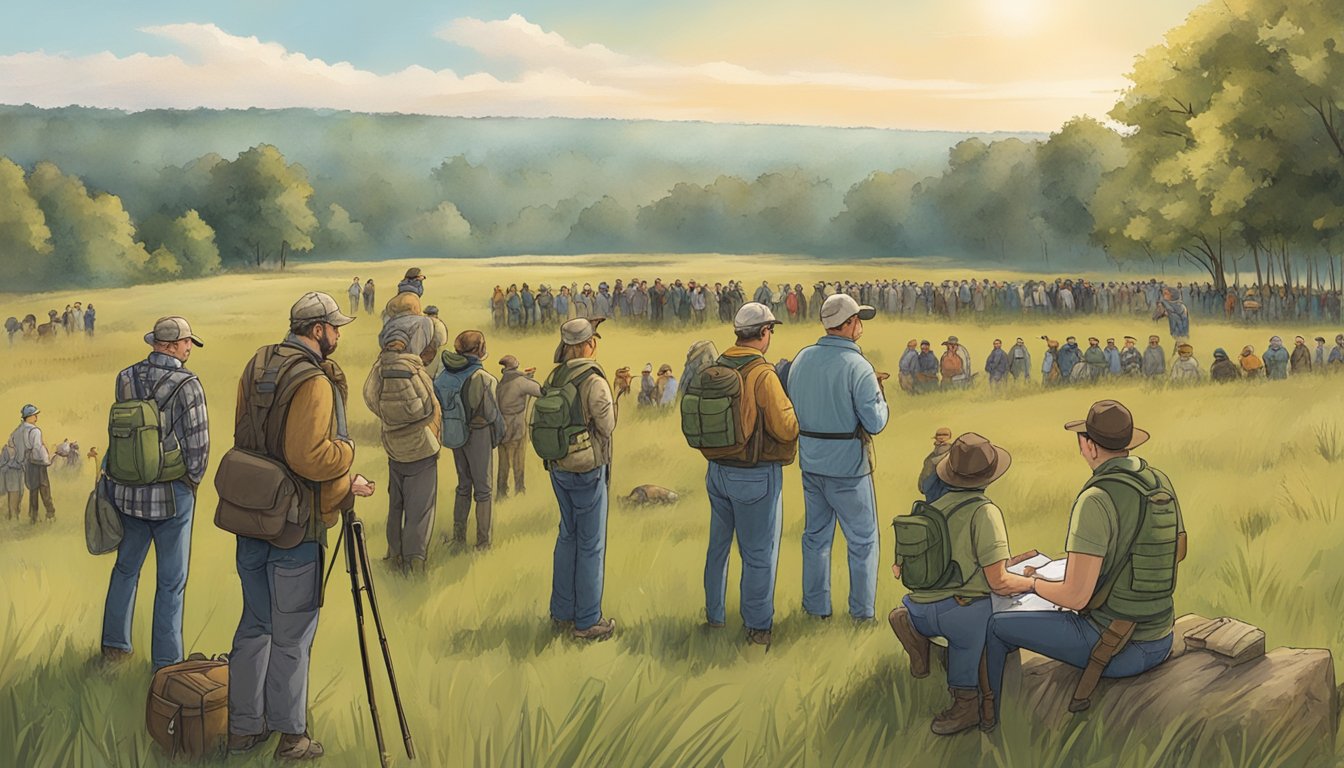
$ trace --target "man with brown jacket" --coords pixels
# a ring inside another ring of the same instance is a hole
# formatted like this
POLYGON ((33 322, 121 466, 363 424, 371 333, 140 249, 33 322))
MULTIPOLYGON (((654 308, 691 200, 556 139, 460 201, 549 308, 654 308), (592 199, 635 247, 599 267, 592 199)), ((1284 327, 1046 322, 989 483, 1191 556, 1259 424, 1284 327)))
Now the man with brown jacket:
POLYGON ((501 358, 502 377, 498 386, 498 404, 504 420, 504 432, 498 447, 498 472, 495 491, 501 499, 508 495, 508 480, 511 469, 514 479, 514 492, 519 495, 525 492, 525 457, 524 450, 527 434, 527 412, 530 400, 541 396, 541 386, 533 377, 534 369, 520 370, 517 358, 511 354, 501 358))
POLYGON ((388 322, 379 337, 381 351, 366 380, 363 392, 366 405, 381 421, 381 439, 389 460, 388 558, 397 569, 423 574, 432 533, 437 497, 438 460, 441 429, 441 411, 433 389, 433 380, 425 368, 424 357, 435 357, 435 332, 430 316, 404 316, 388 322))
POLYGON ((282 344, 264 347, 250 360, 239 383, 235 435, 250 429, 259 390, 257 368, 280 358, 299 357, 276 384, 277 400, 266 420, 278 425, 279 459, 296 476, 312 484, 314 492, 303 496, 310 527, 301 544, 285 550, 260 539, 237 537, 237 569, 242 583, 243 611, 233 642, 229 668, 229 751, 243 753, 268 741, 275 730, 282 734, 275 755, 277 759, 304 760, 320 758, 325 750, 307 732, 309 661, 320 609, 326 529, 337 524, 343 512, 353 510, 353 496, 370 497, 375 488, 360 475, 351 475, 355 449, 346 425, 347 384, 343 371, 328 357, 337 349, 341 327, 352 321, 326 293, 308 292, 290 310, 290 333, 282 344), (284 402, 278 402, 289 376, 305 376, 284 402))
POLYGON ((733 318, 737 344, 725 351, 716 364, 733 368, 741 376, 740 421, 746 437, 742 444, 724 448, 701 450, 709 461, 706 483, 710 504, 710 534, 704 578, 708 626, 716 628, 724 627, 728 562, 734 534, 742 557, 741 612, 749 643, 770 646, 774 612, 774 595, 782 526, 782 468, 796 458, 799 429, 794 410, 773 366, 764 361, 778 321, 766 305, 754 301, 744 305, 733 318))

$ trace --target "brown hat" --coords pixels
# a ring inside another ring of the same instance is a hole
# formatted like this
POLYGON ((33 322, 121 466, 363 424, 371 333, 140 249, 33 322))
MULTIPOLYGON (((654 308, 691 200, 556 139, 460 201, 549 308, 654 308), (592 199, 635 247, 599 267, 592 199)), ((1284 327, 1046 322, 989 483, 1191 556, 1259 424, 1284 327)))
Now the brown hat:
POLYGON ((404 280, 410 280, 414 279, 423 280, 425 277, 419 268, 410 268, 405 272, 404 280))
POLYGON ((519 363, 516 357, 512 355, 506 355, 499 360, 500 367, 505 370, 513 370, 519 368, 519 363))
POLYGON ((477 330, 466 330, 457 335, 454 341, 454 349, 460 354, 474 353, 483 356, 486 348, 485 337, 483 333, 477 330))
POLYGON ((1065 430, 1086 435, 1095 443, 1108 450, 1115 451, 1126 451, 1135 449, 1147 441, 1150 437, 1149 433, 1134 426, 1132 415, 1126 407, 1114 400, 1101 400, 1092 405, 1085 420, 1070 422, 1064 425, 1065 430))
POLYGON ((674 370, 670 364, 662 364, 657 371, 659 375, 672 372, 674 370))
POLYGON ((1011 456, 1007 451, 992 444, 987 438, 975 433, 966 433, 957 437, 948 451, 936 466, 936 473, 946 484, 959 488, 984 488, 1002 476, 1011 465, 1011 456))
POLYGON ((936 430, 934 437, 945 437, 952 438, 952 432, 949 428, 945 427, 941 427, 936 430))

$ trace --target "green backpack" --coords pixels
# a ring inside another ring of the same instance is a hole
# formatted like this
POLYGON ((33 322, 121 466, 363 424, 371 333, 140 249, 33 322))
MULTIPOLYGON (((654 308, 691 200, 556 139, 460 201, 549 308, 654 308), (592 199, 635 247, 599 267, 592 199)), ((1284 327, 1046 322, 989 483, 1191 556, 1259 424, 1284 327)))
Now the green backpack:
POLYGON ((741 399, 744 382, 749 370, 766 363, 760 355, 742 357, 719 357, 715 363, 698 372, 689 384, 680 404, 682 432, 690 447, 702 450, 742 448, 745 453, 745 441, 739 433, 741 399))
POLYGON ((902 583, 908 590, 934 590, 960 586, 970 577, 961 573, 961 568, 952 557, 951 539, 948 520, 959 511, 968 507, 974 509, 989 501, 984 495, 977 495, 963 501, 944 513, 932 503, 921 500, 914 502, 910 514, 893 518, 896 546, 896 564, 900 566, 902 583))
POLYGON ((179 378, 171 374, 164 377, 147 396, 141 394, 139 378, 131 374, 132 398, 114 403, 110 409, 108 421, 109 443, 106 455, 106 474, 117 483, 128 486, 141 486, 178 480, 186 475, 185 463, 180 447, 165 451, 162 442, 172 426, 164 424, 162 410, 178 393, 185 384, 196 379, 194 374, 179 378), (170 383, 177 380, 167 397, 160 401, 158 395, 165 383, 170 383))
POLYGON ((1128 533, 1130 543, 1120 564, 1108 572, 1087 607, 1086 611, 1097 611, 1101 618, 1141 621, 1156 618, 1173 611, 1171 600, 1176 587, 1179 504, 1168 482, 1143 462, 1138 473, 1119 470, 1096 475, 1083 489, 1100 486, 1110 495, 1118 513, 1120 530, 1128 533))
POLYGON ((582 382, 592 375, 602 375, 601 367, 591 362, 572 369, 566 365, 559 365, 547 379, 542 388, 542 393, 534 405, 529 429, 532 446, 539 457, 546 461, 558 461, 568 456, 572 446, 578 443, 588 430, 579 389, 582 382))

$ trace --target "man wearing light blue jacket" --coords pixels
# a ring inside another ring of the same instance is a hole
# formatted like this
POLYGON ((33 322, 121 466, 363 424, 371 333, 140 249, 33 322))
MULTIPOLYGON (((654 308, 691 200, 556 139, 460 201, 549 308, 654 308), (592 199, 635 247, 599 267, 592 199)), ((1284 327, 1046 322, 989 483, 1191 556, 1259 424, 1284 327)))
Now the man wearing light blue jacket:
POLYGON ((850 579, 849 612, 856 620, 868 620, 874 616, 879 550, 875 497, 872 475, 874 468, 870 436, 882 431, 890 416, 880 377, 863 355, 857 341, 863 333, 863 321, 875 316, 875 308, 860 305, 851 297, 841 292, 825 300, 820 317, 827 334, 797 355, 789 374, 788 389, 799 421, 800 457, 807 519, 802 539, 803 559, 803 606, 808 613, 823 618, 831 616, 830 560, 837 520, 846 538, 850 579))

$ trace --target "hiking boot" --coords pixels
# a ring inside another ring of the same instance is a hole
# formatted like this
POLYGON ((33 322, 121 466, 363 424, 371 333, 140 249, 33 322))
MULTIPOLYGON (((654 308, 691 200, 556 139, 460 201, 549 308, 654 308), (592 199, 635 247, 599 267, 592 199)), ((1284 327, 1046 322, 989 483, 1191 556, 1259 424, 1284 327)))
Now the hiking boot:
POLYGON ((556 632, 573 632, 574 626, 574 620, 560 620, 552 618, 552 629, 556 632))
POLYGON ((959 733, 979 725, 981 719, 979 692, 974 689, 961 689, 951 688, 953 699, 951 706, 933 719, 931 729, 934 734, 943 736, 959 733))
POLYGON ((996 727, 998 723, 995 711, 995 696, 991 693, 984 693, 980 695, 979 729, 983 732, 988 733, 993 731, 996 727))
POLYGON ((716 622, 712 620, 706 620, 706 626, 711 629, 721 629, 725 627, 725 622, 716 622))
POLYGON ((282 734, 274 756, 279 760, 313 760, 323 757, 324 749, 320 743, 311 739, 307 733, 301 734, 282 734))
POLYGON ((909 656, 910 662, 910 670, 912 677, 920 679, 927 677, 930 672, 930 641, 913 627, 907 608, 900 605, 890 613, 889 620, 893 631, 909 656))
POLYGON ((597 623, 585 630, 579 630, 576 628, 573 632, 573 638, 594 641, 601 641, 607 639, 613 634, 615 626, 615 620, 610 618, 605 618, 598 621, 597 623))
POLYGON ((771 631, 767 630, 747 629, 747 640, 748 644, 765 646, 768 651, 771 644, 771 631))
POLYGON ((269 730, 259 734, 229 734, 227 747, 230 754, 241 754, 249 751, 263 744, 269 740, 274 733, 269 730))
POLYGON ((101 651, 101 657, 103 662, 109 664, 115 664, 129 660, 133 655, 131 651, 108 646, 102 646, 101 651))

